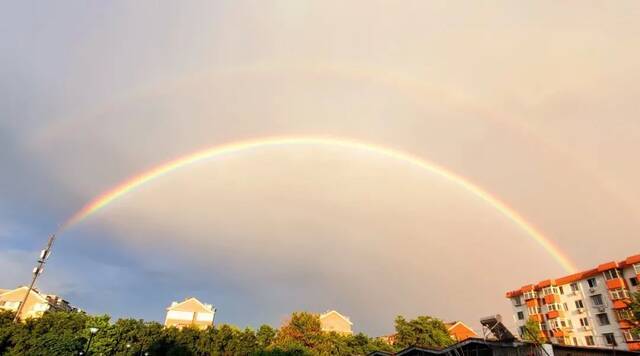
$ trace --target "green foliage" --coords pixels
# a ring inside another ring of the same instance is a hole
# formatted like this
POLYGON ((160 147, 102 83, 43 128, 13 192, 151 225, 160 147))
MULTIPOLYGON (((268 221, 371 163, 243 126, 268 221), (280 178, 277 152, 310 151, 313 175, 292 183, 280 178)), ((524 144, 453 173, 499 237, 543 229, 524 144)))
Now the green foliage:
POLYGON ((410 346, 433 347, 445 347, 451 345, 454 341, 450 336, 445 325, 441 320, 427 316, 419 316, 415 319, 408 321, 402 316, 397 316, 395 321, 396 337, 396 347, 402 349, 410 346))
POLYGON ((288 322, 283 325, 279 331, 275 339, 275 346, 285 350, 308 350, 313 349, 322 342, 322 334, 320 320, 318 315, 305 312, 294 312, 291 316, 288 322))
POLYGON ((211 355, 220 356, 243 355, 278 356, 305 355, 363 355, 376 350, 391 350, 390 346, 361 334, 350 336, 321 332, 318 315, 302 312, 293 314, 288 322, 279 330, 263 324, 257 331, 247 328, 242 330, 230 325, 221 325, 203 330, 192 328, 165 328, 160 323, 131 319, 120 319, 113 323, 108 315, 92 316, 82 313, 51 312, 38 319, 29 319, 24 322, 16 324, 12 322, 13 314, 9 312, 0 312, 0 355, 76 355, 88 348, 88 341, 91 336, 89 328, 94 327, 99 329, 91 340, 88 355, 143 355, 146 351, 151 355, 184 356, 200 356, 211 355))
POLYGON ((541 330, 540 323, 531 318, 527 320, 524 326, 525 330, 523 337, 524 340, 527 341, 539 344, 544 342, 541 330))

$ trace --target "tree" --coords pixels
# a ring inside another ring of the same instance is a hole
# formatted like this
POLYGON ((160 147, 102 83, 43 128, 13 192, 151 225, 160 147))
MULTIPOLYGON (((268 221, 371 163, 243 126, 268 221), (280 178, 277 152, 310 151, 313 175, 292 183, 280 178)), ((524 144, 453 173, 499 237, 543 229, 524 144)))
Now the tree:
POLYGON ((322 333, 319 315, 305 312, 294 312, 289 319, 281 328, 276 336, 274 344, 278 347, 284 350, 289 350, 312 349, 318 345, 322 340, 322 333))
POLYGON ((544 342, 544 340, 540 325, 540 323, 530 317, 526 322, 524 326, 524 335, 522 335, 523 340, 539 344, 544 342))
POLYGON ((395 327, 397 335, 395 346, 401 349, 412 346, 433 347, 444 347, 453 344, 453 340, 449 334, 447 328, 441 320, 428 316, 419 316, 415 319, 408 321, 402 316, 397 316, 395 323, 395 327))
POLYGON ((265 349, 269 347, 274 341, 276 334, 276 330, 268 325, 261 325, 256 334, 257 344, 260 349, 265 349))

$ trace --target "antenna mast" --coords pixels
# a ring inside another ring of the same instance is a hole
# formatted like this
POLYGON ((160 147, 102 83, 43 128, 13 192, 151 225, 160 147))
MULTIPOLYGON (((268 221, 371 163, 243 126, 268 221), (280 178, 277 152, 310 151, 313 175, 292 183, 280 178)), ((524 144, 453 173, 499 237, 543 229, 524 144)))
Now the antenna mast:
POLYGON ((37 262, 37 266, 33 270, 33 277, 31 282, 25 295, 23 300, 20 304, 18 308, 14 317, 14 322, 18 322, 20 315, 27 300, 32 290, 39 275, 43 273, 45 264, 49 256, 50 256, 52 247, 56 237, 55 234, 49 236, 48 242, 45 249, 41 251, 40 256, 37 262))

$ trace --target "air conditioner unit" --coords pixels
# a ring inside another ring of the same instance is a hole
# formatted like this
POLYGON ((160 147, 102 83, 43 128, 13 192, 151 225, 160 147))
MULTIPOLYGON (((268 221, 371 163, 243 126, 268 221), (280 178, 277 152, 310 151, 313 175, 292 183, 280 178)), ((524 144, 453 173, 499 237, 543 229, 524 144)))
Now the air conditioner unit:
POLYGON ((599 312, 606 312, 606 307, 604 306, 600 306, 596 307, 599 312))
POLYGON ((585 312, 585 309, 583 308, 578 308, 576 309, 577 313, 581 314, 585 312))
POLYGON ((584 326, 581 328, 585 331, 591 331, 592 329, 592 327, 587 325, 588 326, 584 326))
POLYGON ((592 294, 596 292, 596 289, 594 288, 589 288, 589 292, 592 294))

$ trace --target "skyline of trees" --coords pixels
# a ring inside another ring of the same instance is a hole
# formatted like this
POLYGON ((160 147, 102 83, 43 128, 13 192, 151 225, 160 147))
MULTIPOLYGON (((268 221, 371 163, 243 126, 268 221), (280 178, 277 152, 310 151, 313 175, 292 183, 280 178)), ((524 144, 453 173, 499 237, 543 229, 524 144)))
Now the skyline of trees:
POLYGON ((353 335, 341 335, 334 332, 323 332, 320 327, 319 315, 306 312, 294 312, 279 329, 265 324, 256 329, 248 328, 242 329, 232 325, 222 324, 202 330, 190 327, 179 329, 172 327, 167 328, 157 322, 146 322, 140 319, 120 319, 114 322, 108 315, 90 315, 80 312, 49 312, 39 318, 26 320, 20 323, 13 323, 13 312, 0 311, 0 355, 78 355, 86 350, 90 339, 90 328, 97 328, 98 332, 92 337, 88 353, 92 355, 161 355, 184 356, 227 355, 365 355, 373 351, 396 351, 413 342, 420 346, 433 347, 443 347, 453 343, 442 321, 425 315, 408 321, 402 316, 396 317, 396 331, 402 343, 392 346, 379 339, 360 333, 353 335))

